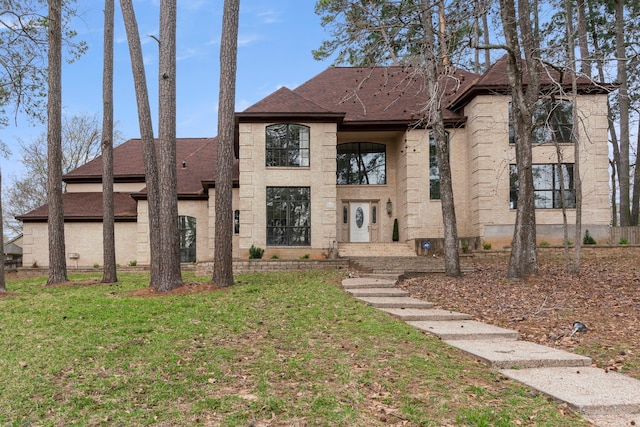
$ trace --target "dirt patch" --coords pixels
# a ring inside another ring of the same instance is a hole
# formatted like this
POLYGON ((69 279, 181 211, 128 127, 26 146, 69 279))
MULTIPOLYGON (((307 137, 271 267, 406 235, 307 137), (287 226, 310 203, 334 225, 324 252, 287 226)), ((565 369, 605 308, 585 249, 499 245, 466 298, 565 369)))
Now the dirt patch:
POLYGON ((184 285, 169 291, 163 292, 159 292, 150 286, 136 290, 131 295, 135 297, 146 298, 159 297, 174 296, 187 295, 208 292, 226 291, 230 288, 226 287, 222 287, 208 282, 204 283, 194 282, 186 282, 184 285))
POLYGON ((409 279, 399 284, 415 297, 430 301, 442 308, 468 313, 477 320, 520 331, 521 339, 586 355, 592 358, 596 366, 614 370, 619 370, 640 379, 640 267, 637 256, 614 253, 609 256, 602 256, 583 259, 579 274, 566 273, 564 258, 552 257, 539 260, 540 272, 537 276, 525 281, 509 281, 506 277, 508 259, 475 259, 466 263, 473 268, 461 278, 451 278, 441 275, 409 279), (573 332, 573 324, 579 320, 589 328, 586 332, 573 332))

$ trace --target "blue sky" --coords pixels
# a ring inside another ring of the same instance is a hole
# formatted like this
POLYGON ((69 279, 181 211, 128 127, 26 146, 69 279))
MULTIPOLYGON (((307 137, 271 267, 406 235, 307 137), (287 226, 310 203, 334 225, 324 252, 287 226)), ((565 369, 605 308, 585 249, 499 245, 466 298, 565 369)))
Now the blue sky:
MULTIPOLYGON (((320 24, 320 17, 314 13, 315 0, 241 0, 236 103, 236 111, 241 111, 282 86, 294 88, 330 66, 330 61, 320 62, 314 60, 311 53, 328 35, 320 24)), ((219 45, 221 30, 223 0, 178 0, 177 47, 177 136, 182 137, 208 137, 217 135, 217 110, 219 75, 219 45)), ((73 23, 79 37, 90 45, 88 52, 75 63, 63 65, 63 115, 101 113, 103 18, 103 2, 99 0, 78 1, 79 18, 73 23)), ((118 128, 126 139, 139 137, 136 105, 127 42, 118 4, 116 0, 114 103, 114 113, 118 128)), ((157 112, 157 79, 158 57, 157 43, 148 35, 158 35, 159 0, 134 0, 134 6, 142 39, 152 112, 157 112)), ((3 177, 6 183, 22 171, 16 139, 21 138, 27 141, 47 130, 45 125, 33 126, 22 116, 16 125, 0 130, 0 138, 14 153, 9 160, 1 159, 3 177)), ((156 117, 153 125, 157 129, 156 117)))

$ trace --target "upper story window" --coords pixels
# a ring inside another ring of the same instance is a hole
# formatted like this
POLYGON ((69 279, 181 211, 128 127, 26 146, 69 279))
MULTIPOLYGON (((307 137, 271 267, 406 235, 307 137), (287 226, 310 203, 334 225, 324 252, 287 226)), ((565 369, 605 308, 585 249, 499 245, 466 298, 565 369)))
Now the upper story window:
MULTIPOLYGON (((532 120, 534 124, 532 135, 532 144, 542 144, 551 142, 564 143, 573 143, 573 105, 570 100, 545 98, 537 101, 532 120)), ((509 143, 515 143, 515 131, 513 126, 512 109, 511 104, 509 104, 509 143)))
POLYGON ((286 166, 297 167, 308 167, 310 162, 310 128, 304 125, 290 124, 274 124, 266 127, 266 166, 271 167, 286 166))
MULTIPOLYGON (((438 161, 435 141, 434 134, 432 131, 429 136, 429 177, 430 199, 433 200, 441 200, 440 185, 440 177, 438 161)), ((446 132, 447 149, 449 149, 449 132, 446 132)))
MULTIPOLYGON (((536 164, 532 165, 532 169, 534 189, 534 201, 536 209, 559 209, 563 207, 561 185, 561 178, 564 182, 565 208, 576 208, 575 187, 573 172, 574 163, 564 163, 562 166, 562 175, 559 173, 560 169, 557 164, 536 164)), ((510 167, 510 209, 517 209, 518 185, 518 178, 516 165, 511 164, 510 167)))
POLYGON ((379 185, 386 184, 386 145, 377 143, 357 142, 351 143, 339 144, 337 147, 337 185, 379 185))

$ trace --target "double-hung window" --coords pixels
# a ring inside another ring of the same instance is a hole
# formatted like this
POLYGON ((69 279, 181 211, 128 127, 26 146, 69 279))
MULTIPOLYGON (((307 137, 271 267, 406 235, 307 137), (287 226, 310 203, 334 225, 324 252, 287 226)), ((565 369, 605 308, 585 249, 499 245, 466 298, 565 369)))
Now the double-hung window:
POLYGON ((310 128, 304 125, 292 124, 275 124, 266 127, 266 167, 308 167, 310 164, 310 128))

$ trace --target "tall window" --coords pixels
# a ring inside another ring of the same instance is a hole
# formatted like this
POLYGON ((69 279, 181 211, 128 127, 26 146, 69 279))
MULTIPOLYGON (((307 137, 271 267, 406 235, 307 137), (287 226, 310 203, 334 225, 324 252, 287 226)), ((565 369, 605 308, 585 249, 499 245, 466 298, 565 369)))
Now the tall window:
POLYGON ((271 167, 283 166, 304 167, 309 167, 310 145, 310 129, 306 126, 294 124, 274 124, 266 127, 266 166, 271 167))
POLYGON ((337 145, 337 185, 379 185, 386 184, 386 145, 377 143, 356 142, 337 145))
MULTIPOLYGON (((441 196, 440 191, 440 175, 435 140, 433 131, 429 136, 429 176, 430 200, 440 200, 441 196)), ((450 133, 446 132, 446 137, 447 149, 449 149, 449 134, 450 133)))
POLYGON ((311 243, 311 221, 310 198, 310 187, 267 187, 266 191, 267 225, 267 245, 274 246, 309 246, 311 243))
MULTIPOLYGON (((565 143, 573 143, 573 105, 570 100, 556 99, 540 99, 536 104, 532 120, 534 124, 534 128, 532 134, 532 143, 539 144, 552 142, 565 143)), ((510 143, 515 143, 515 132, 513 124, 512 108, 510 103, 509 108, 509 139, 510 143)))
POLYGON ((180 240, 180 262, 196 262, 196 218, 189 216, 178 216, 180 240))
MULTIPOLYGON (((535 207, 538 209, 558 209, 562 208, 561 186, 561 179, 564 179, 565 201, 565 208, 575 208, 575 183, 573 173, 573 163, 562 164, 562 178, 557 164, 536 164, 532 165, 532 169, 534 185, 534 193, 535 207)), ((518 183, 517 169, 516 165, 510 165, 510 209, 517 209, 518 183)))

